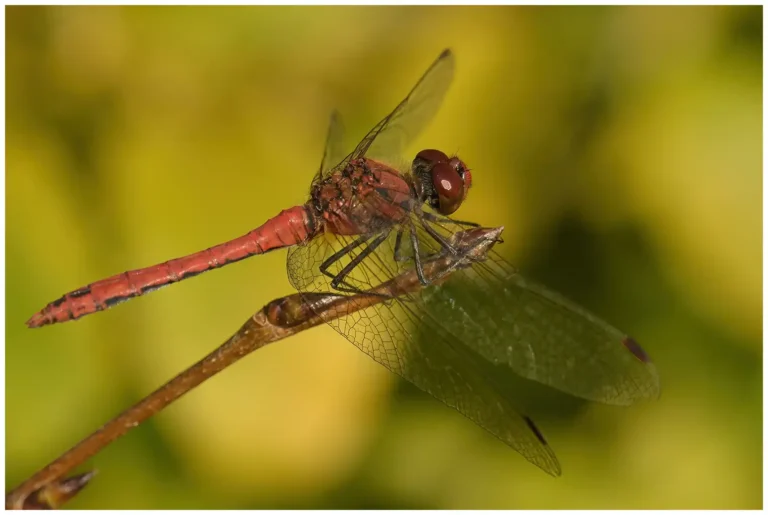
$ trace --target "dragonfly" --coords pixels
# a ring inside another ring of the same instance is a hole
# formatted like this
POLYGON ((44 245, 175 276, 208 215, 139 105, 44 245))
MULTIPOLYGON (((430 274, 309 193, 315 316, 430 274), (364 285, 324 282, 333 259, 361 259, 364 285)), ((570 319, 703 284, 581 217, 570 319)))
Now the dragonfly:
POLYGON ((332 114, 320 166, 311 183, 308 202, 285 210, 243 236, 192 254, 149 267, 121 273, 67 293, 31 317, 26 325, 36 327, 74 320, 204 272, 280 248, 288 248, 287 269, 289 280, 311 307, 320 294, 350 297, 317 310, 317 315, 371 358, 476 423, 546 472, 560 476, 561 466, 542 432, 525 412, 521 389, 505 386, 504 378, 512 374, 591 401, 624 406, 659 396, 659 378, 654 363, 636 340, 562 296, 524 277, 494 249, 474 253, 483 259, 469 259, 456 238, 480 225, 452 217, 466 200, 474 175, 462 159, 435 149, 420 150, 410 162, 403 159, 404 152, 438 112, 455 74, 455 56, 446 48, 394 110, 373 127, 349 154, 343 150, 344 129, 338 111, 332 114), (369 295, 388 296, 375 288, 410 270, 415 272, 421 287, 374 303, 369 295), (458 265, 446 276, 434 276, 425 265, 438 256, 451 256, 458 265))

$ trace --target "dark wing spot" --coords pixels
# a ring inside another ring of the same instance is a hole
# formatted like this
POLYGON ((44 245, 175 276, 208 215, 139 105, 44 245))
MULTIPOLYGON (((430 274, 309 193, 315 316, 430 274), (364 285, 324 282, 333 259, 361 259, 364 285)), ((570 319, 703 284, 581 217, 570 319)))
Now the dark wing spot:
POLYGON ((76 298, 80 297, 85 296, 91 293, 91 291, 89 287, 84 287, 70 293, 69 296, 71 298, 76 298))
POLYGON ((622 344, 639 360, 644 363, 651 363, 651 358, 637 342, 631 337, 627 336, 622 340, 622 344))
POLYGON ((529 417, 523 416, 524 419, 529 427, 543 445, 547 446, 548 444, 546 440, 543 435, 534 423, 529 417))

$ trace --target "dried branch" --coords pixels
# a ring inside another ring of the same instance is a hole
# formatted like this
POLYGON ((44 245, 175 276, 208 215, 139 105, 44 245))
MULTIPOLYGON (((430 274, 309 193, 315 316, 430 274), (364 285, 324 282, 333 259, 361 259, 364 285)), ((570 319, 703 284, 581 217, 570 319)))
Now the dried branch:
MULTIPOLYGON (((254 315, 225 343, 158 389, 110 421, 10 492, 6 497, 6 509, 30 509, 57 508, 73 497, 92 479, 96 471, 65 478, 68 473, 105 447, 203 382, 257 349, 320 324, 332 317, 340 317, 423 288, 415 271, 412 269, 362 294, 346 296, 328 293, 312 294, 295 294, 274 300, 254 315)), ((442 281, 454 270, 484 259, 488 251, 498 240, 503 227, 493 229, 478 228, 456 233, 450 241, 457 254, 447 252, 431 257, 423 262, 424 275, 434 282, 442 281)))

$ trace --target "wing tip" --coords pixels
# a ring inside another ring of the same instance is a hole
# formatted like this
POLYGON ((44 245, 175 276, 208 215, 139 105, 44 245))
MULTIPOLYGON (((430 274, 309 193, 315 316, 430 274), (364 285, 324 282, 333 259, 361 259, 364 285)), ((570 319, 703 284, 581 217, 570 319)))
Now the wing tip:
POLYGON ((526 415, 521 415, 529 429, 546 450, 546 455, 547 459, 544 461, 541 460, 541 456, 530 457, 524 454, 524 457, 550 475, 554 477, 558 477, 562 475, 562 470, 559 461, 551 447, 541 431, 530 417, 526 415))

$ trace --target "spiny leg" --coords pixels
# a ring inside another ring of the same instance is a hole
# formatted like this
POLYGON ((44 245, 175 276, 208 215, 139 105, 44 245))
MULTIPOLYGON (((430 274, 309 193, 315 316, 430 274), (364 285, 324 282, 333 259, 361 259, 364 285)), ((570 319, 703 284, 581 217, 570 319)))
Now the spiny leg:
POLYGON ((402 254, 402 248, 401 246, 404 229, 401 226, 398 230, 396 237, 394 249, 394 257, 395 261, 400 262, 408 261, 408 257, 402 254))
POLYGON ((418 218, 422 226, 430 236, 438 242, 444 249, 448 251, 453 255, 457 255, 456 249, 444 238, 428 223, 422 218, 418 218))
POLYGON ((415 231, 411 227, 410 232, 410 237, 413 249, 413 256, 418 279, 425 286, 429 284, 429 281, 425 278, 423 269, 419 249, 419 243, 418 238, 415 231))
POLYGON ((481 225, 475 222, 463 221, 452 219, 448 217, 436 215, 432 213, 426 212, 422 212, 423 217, 428 220, 433 222, 440 223, 452 223, 463 226, 474 227, 480 227, 481 225))
POLYGON ((368 240, 368 236, 362 236, 355 240, 336 252, 319 265, 319 269, 323 274, 332 279, 336 276, 326 271, 330 266, 359 246, 363 244, 368 240))
MULTIPOLYGON (((452 244, 436 231, 426 220, 429 220, 438 222, 439 218, 428 213, 421 213, 426 216, 419 218, 419 222, 425 230, 433 239, 439 243, 444 250, 449 252, 456 257, 450 267, 429 280, 425 278, 421 264, 421 258, 419 250, 419 242, 411 226, 411 238, 414 249, 414 260, 416 264, 417 275, 421 283, 427 285, 440 279, 460 267, 466 266, 467 257, 472 261, 476 261, 470 257, 471 253, 470 248, 463 252, 459 252, 452 244)), ((471 222, 466 222, 467 225, 476 226, 480 226, 471 222)), ((454 221, 445 217, 444 217, 445 220, 454 221)))
MULTIPOLYGON (((463 221, 451 219, 451 218, 427 212, 422 212, 423 219, 439 224, 444 223, 453 223, 461 226, 474 227, 481 227, 481 225, 477 223, 473 222, 463 221)), ((502 243, 503 239, 499 236, 497 239, 497 243, 502 243)))
POLYGON ((362 293, 389 298, 388 295, 366 292, 349 284, 345 281, 346 277, 367 257, 377 249, 386 239, 389 233, 387 232, 381 234, 369 243, 367 247, 352 259, 331 281, 331 287, 339 291, 358 294, 362 293))

